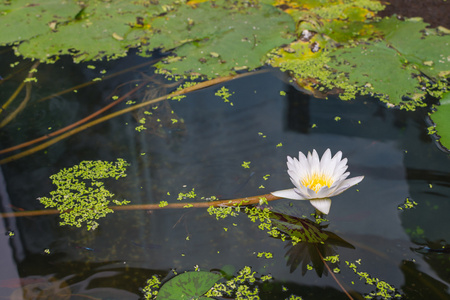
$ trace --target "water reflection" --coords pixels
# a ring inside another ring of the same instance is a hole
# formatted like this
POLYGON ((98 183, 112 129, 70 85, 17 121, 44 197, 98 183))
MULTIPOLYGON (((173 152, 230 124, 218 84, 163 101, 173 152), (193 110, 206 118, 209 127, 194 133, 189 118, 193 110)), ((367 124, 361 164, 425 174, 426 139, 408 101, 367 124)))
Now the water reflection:
POLYGON ((323 222, 324 220, 319 218, 313 221, 304 217, 300 217, 301 212, 293 205, 283 203, 277 204, 270 208, 270 217, 273 224, 282 232, 290 237, 289 243, 284 247, 288 249, 286 253, 287 263, 292 274, 301 264, 302 275, 305 275, 308 270, 312 267, 318 276, 328 275, 328 269, 324 267, 326 257, 338 255, 337 247, 344 247, 350 249, 355 249, 355 247, 337 235, 330 231, 324 230, 329 226, 323 222))
MULTIPOLYGON (((406 299, 416 300, 431 299, 441 300, 445 300, 449 299, 448 290, 449 286, 428 273, 421 271, 421 265, 410 261, 403 261, 400 267, 403 273, 405 278, 405 282, 401 287, 405 295, 406 299)), ((441 265, 438 269, 442 269, 441 265)))
MULTIPOLYGON (((245 265, 271 273, 276 279, 274 286, 286 286, 293 293, 312 299, 347 299, 327 273, 321 257, 339 254, 346 260, 362 259, 369 272, 403 289, 412 298, 414 293, 425 299, 432 286, 436 286, 438 300, 448 296, 447 253, 418 253, 410 249, 425 245, 432 248, 426 241, 450 241, 448 228, 450 160, 433 145, 431 138, 426 135, 426 109, 407 113, 385 108, 379 101, 367 98, 346 102, 333 98, 322 100, 302 94, 272 73, 268 73, 230 82, 225 85, 234 93, 233 107, 213 95, 220 86, 196 92, 179 102, 173 101, 159 112, 166 125, 171 125, 171 109, 185 122, 178 132, 168 127, 157 134, 144 134, 136 131, 140 118, 147 116, 143 110, 135 116, 127 115, 86 131, 32 156, 3 166, 7 196, 6 205, 32 210, 42 208, 35 198, 46 195, 54 188, 48 177, 63 168, 77 164, 84 160, 115 160, 120 156, 131 163, 127 179, 111 187, 118 197, 130 200, 134 204, 146 203, 175 202, 179 192, 188 192, 194 188, 199 197, 219 196, 227 198, 255 195, 277 190, 290 185, 285 169, 286 156, 316 148, 320 153, 329 148, 340 150, 352 161, 350 172, 367 176, 362 183, 334 201, 328 227, 308 220, 313 208, 307 203, 298 203, 283 210, 274 205, 274 219, 286 232, 304 229, 319 242, 290 244, 284 250, 281 241, 270 238, 242 215, 233 220, 217 221, 204 210, 154 212, 118 212, 106 218, 94 234, 58 225, 59 220, 53 216, 1 221, 16 234, 15 242, 20 244, 12 247, 7 236, 2 237, 2 267, 7 262, 17 271, 17 276, 1 267, 1 278, 18 277, 27 278, 34 274, 67 280, 73 293, 89 293, 95 288, 100 299, 123 291, 125 299, 138 298, 139 289, 152 274, 167 275, 171 269, 191 270, 194 265, 206 270, 231 265, 238 269, 245 265), (396 208, 409 196, 419 204, 415 209, 400 211, 396 208), (273 252, 274 258, 270 260, 255 257, 253 253, 261 250, 273 252), (242 161, 251 161, 249 170, 242 167, 242 161), (44 249, 50 249, 51 255, 44 254, 44 249), (280 91, 286 91, 287 98, 280 95, 280 91), (307 272, 309 264, 315 270, 307 272)), ((49 100, 53 104, 38 108, 47 111, 47 116, 57 116, 63 124, 82 117, 90 108, 95 107, 123 81, 82 90, 78 94, 49 100), (61 111, 73 111, 67 119, 61 111)), ((22 130, 28 135, 19 135, 16 126, 1 134, 2 147, 49 131, 46 123, 22 130)), ((61 65, 48 66, 48 81, 54 72, 63 75, 61 65)), ((368 288, 363 284, 354 287, 355 293, 363 294, 368 288)), ((28 120, 26 114, 16 120, 21 127, 26 126, 28 120)), ((128 67, 133 61, 132 56, 116 62, 128 67)), ((149 123, 153 132, 160 130, 158 123, 149 123)), ((67 76, 67 87, 76 78, 67 76)), ((48 83, 44 89, 59 88, 48 83)))
POLYGON ((287 114, 286 123, 287 129, 299 132, 305 134, 309 132, 311 128, 310 107, 311 96, 304 94, 299 94, 294 86, 290 85, 287 88, 287 94, 288 102, 286 110, 286 116, 287 114))

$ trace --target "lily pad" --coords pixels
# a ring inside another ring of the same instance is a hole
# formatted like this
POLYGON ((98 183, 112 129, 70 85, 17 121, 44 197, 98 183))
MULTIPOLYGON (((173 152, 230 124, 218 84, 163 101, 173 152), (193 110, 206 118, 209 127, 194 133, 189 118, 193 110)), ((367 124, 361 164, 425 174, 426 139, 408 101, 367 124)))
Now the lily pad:
POLYGON ((450 56, 449 51, 444 51, 450 48, 450 35, 444 35, 435 29, 425 29, 429 25, 418 18, 408 19, 402 22, 396 18, 385 18, 376 26, 385 33, 385 41, 392 47, 404 56, 406 61, 413 65, 426 75, 435 79, 438 77, 444 77, 450 73, 450 56))
POLYGON ((440 106, 436 107, 437 109, 431 116, 432 121, 436 124, 436 133, 440 136, 439 141, 449 152, 450 150, 450 92, 446 92, 440 101, 440 106))
POLYGON ((414 99, 416 94, 423 94, 419 89, 419 82, 413 75, 419 75, 419 72, 409 66, 405 66, 402 56, 382 42, 369 45, 360 45, 354 48, 347 49, 343 48, 335 51, 332 54, 335 59, 331 60, 327 65, 339 71, 347 74, 350 84, 364 88, 365 93, 372 93, 376 95, 381 99, 396 105, 400 104, 403 96, 408 96, 414 99))
POLYGON ((176 276, 163 285, 158 293, 157 300, 169 300, 192 299, 211 299, 206 297, 202 297, 222 276, 218 274, 208 272, 200 271, 196 271, 192 272, 187 272, 176 276))
POLYGON ((290 16, 270 5, 260 4, 259 6, 239 8, 229 8, 226 1, 217 1, 213 3, 200 3, 197 7, 181 9, 174 13, 176 17, 171 17, 169 13, 164 23, 155 20, 154 29, 159 32, 154 34, 150 40, 150 45, 166 48, 175 47, 184 42, 184 44, 173 51, 177 56, 168 58, 163 62, 156 66, 165 69, 175 74, 198 73, 213 77, 227 75, 241 69, 253 69, 263 65, 267 53, 274 48, 292 41, 293 37, 289 33, 293 32, 295 27, 294 22, 290 16), (176 42, 170 36, 180 36, 180 41, 176 42))
POLYGON ((0 36, 0 45, 5 45, 19 42, 40 35, 51 32, 53 26, 69 21, 77 15, 81 8, 75 1, 67 0, 42 0, 40 1, 17 0, 13 1, 2 1, 0 4, 0 28, 2 28, 2 32, 0 36))
POLYGON ((103 57, 114 58, 126 55, 128 48, 136 45, 135 44, 124 41, 127 34, 137 22, 137 17, 160 13, 164 11, 160 5, 151 5, 148 7, 128 1, 122 0, 109 2, 95 1, 89 2, 87 6, 77 16, 77 18, 70 22, 56 26, 53 31, 48 30, 47 33, 31 39, 27 42, 20 45, 17 49, 18 53, 26 57, 36 58, 45 61, 51 61, 55 59, 60 55, 69 54, 73 56, 75 61, 102 59, 103 57))

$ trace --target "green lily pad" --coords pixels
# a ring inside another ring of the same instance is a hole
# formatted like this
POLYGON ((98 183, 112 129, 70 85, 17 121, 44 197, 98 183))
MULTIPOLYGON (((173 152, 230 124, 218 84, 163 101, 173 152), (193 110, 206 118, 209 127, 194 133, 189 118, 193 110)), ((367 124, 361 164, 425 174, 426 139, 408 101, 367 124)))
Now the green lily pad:
POLYGON ((0 35, 0 45, 5 45, 19 42, 43 34, 51 32, 53 26, 69 21, 77 15, 81 8, 75 1, 67 0, 42 0, 40 1, 16 0, 14 1, 2 1, 0 4, 0 27, 2 31, 0 35))
POLYGON ((137 17, 143 17, 153 13, 156 14, 163 12, 161 5, 150 5, 149 7, 129 1, 123 0, 107 2, 95 1, 89 2, 86 8, 78 15, 78 19, 72 21, 58 26, 53 30, 29 40, 29 41, 18 46, 17 52, 26 57, 35 58, 45 61, 51 61, 55 59, 60 55, 69 54, 73 56, 75 61, 91 60, 100 59, 104 57, 111 58, 116 58, 126 55, 128 48, 137 45, 125 40, 127 34, 137 22, 137 17))
POLYGON ((408 63, 412 64, 422 72, 428 76, 437 79, 437 77, 444 77, 450 73, 450 56, 449 51, 445 51, 450 48, 450 35, 440 35, 436 29, 430 29, 426 30, 427 23, 424 22, 419 18, 408 19, 402 22, 396 18, 385 18, 376 26, 385 33, 385 39, 388 44, 403 55, 408 63))
POLYGON ((198 73, 213 77, 227 75, 241 69, 253 69, 263 65, 267 53, 274 48, 292 41, 293 37, 289 32, 294 32, 295 24, 290 16, 272 6, 263 4, 258 6, 241 8, 229 8, 226 1, 216 1, 216 3, 200 3, 196 8, 185 8, 173 13, 176 17, 172 17, 168 14, 164 23, 155 19, 154 27, 157 32, 150 39, 150 47, 160 46, 165 49, 181 45, 173 51, 177 56, 169 58, 156 66, 175 74, 198 73), (179 36, 178 40, 173 38, 179 36))
POLYGON ((440 104, 435 112, 431 114, 431 120, 435 123, 436 127, 436 133, 440 136, 439 141, 449 152, 450 150, 450 92, 445 93, 440 101, 440 104))
POLYGON ((388 47, 385 43, 381 42, 369 45, 360 45, 354 48, 344 48, 336 50, 332 54, 335 58, 328 63, 329 66, 339 71, 347 74, 349 82, 353 85, 363 87, 366 92, 375 94, 381 99, 396 105, 400 104, 403 96, 408 96, 414 99, 416 94, 423 94, 419 89, 419 82, 412 74, 419 75, 419 72, 410 67, 404 65, 403 58, 393 49, 388 47))
POLYGON ((200 271, 196 271, 192 272, 187 272, 176 276, 163 285, 158 293, 157 298, 159 300, 170 300, 193 299, 211 299, 206 297, 201 297, 222 277, 221 275, 208 272, 200 271))
POLYGON ((376 23, 377 27, 383 34, 386 40, 394 43, 401 48, 401 43, 405 42, 409 39, 416 41, 423 36, 422 31, 429 25, 423 22, 421 18, 412 18, 403 20, 399 20, 396 16, 392 16, 383 19, 376 23))

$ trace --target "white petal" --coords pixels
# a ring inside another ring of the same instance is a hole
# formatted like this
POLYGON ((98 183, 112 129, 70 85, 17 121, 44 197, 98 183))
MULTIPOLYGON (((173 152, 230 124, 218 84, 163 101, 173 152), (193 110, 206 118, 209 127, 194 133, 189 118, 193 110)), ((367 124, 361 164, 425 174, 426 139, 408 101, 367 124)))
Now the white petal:
POLYGON ((288 172, 291 177, 292 178, 297 182, 301 177, 302 171, 298 160, 295 158, 288 157, 288 162, 287 164, 288 168, 288 172))
MULTIPOLYGON (((327 170, 330 166, 331 158, 331 153, 330 149, 327 149, 324 153, 321 159, 320 164, 320 169, 323 171, 327 170)), ((330 170, 332 171, 329 173, 331 176, 331 173, 334 170, 330 170)))
POLYGON ((335 171, 338 164, 341 160, 342 154, 342 152, 340 151, 334 155, 329 164, 329 167, 332 173, 328 175, 332 176, 336 173, 335 171))
POLYGON ((306 156, 301 152, 299 152, 299 159, 298 159, 301 165, 304 165, 307 161, 308 160, 306 156))
POLYGON ((288 171, 290 178, 291 181, 295 187, 300 189, 302 187, 300 181, 299 176, 293 172, 289 170, 288 171))
POLYGON ((287 189, 285 190, 278 190, 280 191, 271 192, 271 194, 277 197, 278 197, 295 200, 308 200, 301 197, 301 196, 294 191, 294 189, 287 189))
POLYGON ((295 179, 298 180, 299 180, 304 172, 304 168, 305 169, 297 159, 298 158, 291 158, 291 159, 288 164, 288 166, 289 170, 290 170, 296 174, 295 179))
POLYGON ((347 169, 348 167, 346 164, 345 166, 338 169, 339 168, 336 168, 331 176, 336 180, 341 178, 341 177, 347 169))
POLYGON ((288 169, 295 169, 295 165, 294 160, 292 157, 288 156, 287 157, 287 165, 288 169))
MULTIPOLYGON (((308 151, 307 156, 306 156, 308 160, 311 160, 312 159, 312 155, 310 151, 308 151)), ((315 151, 314 149, 313 151, 315 151)))
POLYGON ((312 154, 312 158, 310 162, 311 164, 310 174, 311 173, 318 173, 320 170, 320 160, 316 150, 314 149, 312 154))
POLYGON ((347 166, 347 162, 348 162, 347 158, 345 158, 343 159, 337 163, 336 168, 337 169, 346 168, 347 166))
POLYGON ((316 194, 316 198, 325 198, 331 196, 329 195, 336 189, 332 187, 330 188, 327 186, 322 186, 316 194))
POLYGON ((325 214, 328 214, 330 210, 331 204, 331 199, 327 198, 322 199, 310 200, 310 202, 316 209, 325 214))
POLYGON ((341 184, 330 196, 335 196, 340 194, 346 190, 362 181, 364 178, 364 176, 359 176, 344 180, 341 184))
POLYGON ((310 168, 310 164, 308 158, 301 152, 299 152, 298 167, 299 171, 300 171, 299 173, 302 177, 309 173, 310 168))
POLYGON ((306 200, 310 199, 310 197, 307 192, 305 188, 303 187, 299 188, 301 189, 297 188, 294 188, 294 190, 302 199, 306 200))
POLYGON ((339 183, 340 185, 350 174, 350 172, 345 172, 347 173, 341 174, 337 180, 339 183))
POLYGON ((336 163, 340 161, 341 161, 342 157, 342 153, 343 152, 339 151, 333 156, 332 160, 336 161, 336 163))
POLYGON ((305 188, 307 192, 309 197, 307 198, 310 199, 318 198, 317 195, 317 193, 313 190, 308 187, 305 187, 305 188))

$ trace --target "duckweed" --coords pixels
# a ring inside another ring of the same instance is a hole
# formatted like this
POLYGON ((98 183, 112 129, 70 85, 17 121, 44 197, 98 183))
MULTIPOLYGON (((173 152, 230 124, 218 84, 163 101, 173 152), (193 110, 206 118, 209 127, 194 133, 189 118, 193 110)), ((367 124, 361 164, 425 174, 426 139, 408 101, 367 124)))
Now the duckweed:
POLYGON ((80 227, 85 222, 88 230, 95 229, 99 224, 95 221, 114 211, 107 206, 111 201, 117 205, 124 205, 130 202, 126 200, 109 200, 115 195, 107 190, 101 180, 109 178, 119 179, 126 176, 126 168, 129 164, 124 160, 120 158, 116 162, 98 161, 84 161, 79 164, 69 168, 65 168, 50 177, 57 188, 55 191, 50 192, 51 197, 42 197, 38 199, 46 208, 50 207, 55 208, 60 211, 61 225, 66 225, 80 227))

